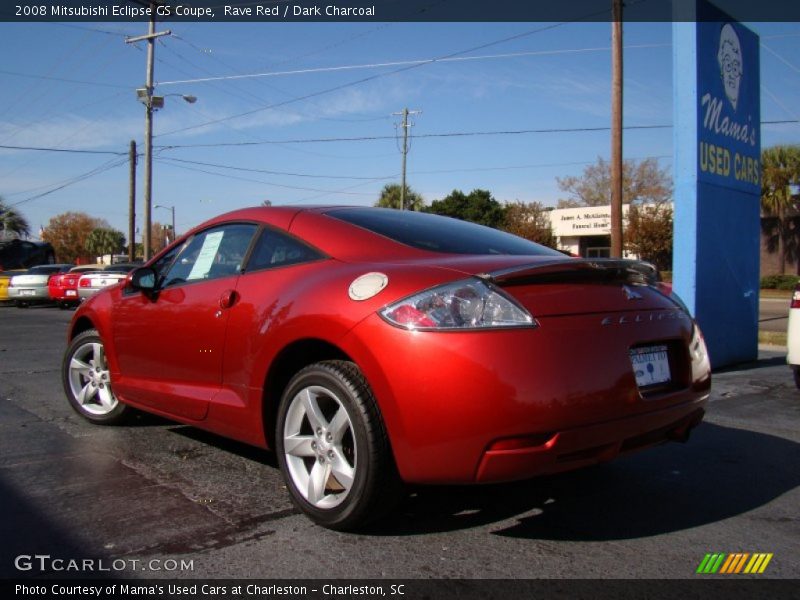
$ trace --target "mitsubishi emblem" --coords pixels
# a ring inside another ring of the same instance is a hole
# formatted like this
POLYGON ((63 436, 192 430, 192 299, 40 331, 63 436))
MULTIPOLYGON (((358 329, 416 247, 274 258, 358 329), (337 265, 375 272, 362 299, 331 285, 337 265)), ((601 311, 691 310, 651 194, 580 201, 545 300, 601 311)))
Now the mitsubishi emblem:
POLYGON ((623 284, 622 290, 627 300, 642 299, 642 295, 628 286, 623 284))

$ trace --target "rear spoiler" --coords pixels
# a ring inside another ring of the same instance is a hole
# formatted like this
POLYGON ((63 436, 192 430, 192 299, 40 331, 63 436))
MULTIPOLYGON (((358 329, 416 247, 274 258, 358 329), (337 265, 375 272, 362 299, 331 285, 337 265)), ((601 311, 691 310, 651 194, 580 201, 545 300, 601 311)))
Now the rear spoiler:
POLYGON ((547 283, 626 283, 644 285, 655 285, 658 280, 658 272, 652 264, 632 259, 596 259, 562 259, 517 266, 498 270, 478 275, 478 277, 501 286, 547 283))

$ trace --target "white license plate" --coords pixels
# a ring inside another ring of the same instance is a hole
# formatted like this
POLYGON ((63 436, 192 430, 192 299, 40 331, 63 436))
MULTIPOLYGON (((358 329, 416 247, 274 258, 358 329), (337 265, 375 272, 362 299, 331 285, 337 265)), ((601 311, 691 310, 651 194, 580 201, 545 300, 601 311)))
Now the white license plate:
POLYGON ((669 383, 671 379, 667 348, 664 344, 659 346, 641 347, 630 350, 630 359, 638 387, 647 387, 660 384, 669 383))
POLYGON ((66 289, 65 294, 68 297, 72 297, 77 296, 77 291, 75 290, 67 290, 66 289))
POLYGON ((23 296, 34 296, 36 292, 34 291, 36 290, 32 290, 22 289, 24 290, 20 290, 20 295, 23 296))

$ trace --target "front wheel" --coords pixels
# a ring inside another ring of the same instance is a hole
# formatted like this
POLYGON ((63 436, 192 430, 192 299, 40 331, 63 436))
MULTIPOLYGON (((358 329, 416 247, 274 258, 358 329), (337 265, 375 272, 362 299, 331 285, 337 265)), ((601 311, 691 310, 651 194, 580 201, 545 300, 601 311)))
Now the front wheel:
POLYGON ((69 345, 65 354, 62 365, 62 381, 67 398, 74 410, 92 423, 109 425, 121 423, 129 414, 131 409, 118 401, 112 390, 110 374, 106 358, 105 349, 101 338, 96 330, 88 330, 76 336, 69 345))
POLYGON ((295 375, 284 392, 278 412, 276 439, 276 452, 283 475, 295 505, 318 524, 335 530, 350 530, 358 528, 379 517, 392 506, 399 496, 400 484, 386 431, 376 401, 360 369, 354 363, 342 361, 325 361, 308 366, 295 375))

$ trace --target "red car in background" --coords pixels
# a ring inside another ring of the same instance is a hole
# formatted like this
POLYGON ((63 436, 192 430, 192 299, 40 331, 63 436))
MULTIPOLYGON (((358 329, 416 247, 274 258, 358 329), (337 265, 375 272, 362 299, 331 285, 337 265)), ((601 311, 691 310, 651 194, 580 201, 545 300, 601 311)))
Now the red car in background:
POLYGON ((80 276, 85 273, 101 269, 103 265, 84 265, 73 267, 69 272, 52 276, 48 283, 48 292, 50 299, 54 301, 61 309, 66 309, 79 304, 81 300, 78 294, 78 284, 80 276))
POLYGON ((680 304, 648 282, 649 273, 633 261, 575 259, 518 237, 467 222, 417 212, 358 207, 273 207, 238 210, 208 221, 182 237, 121 284, 99 292, 79 307, 70 326, 61 375, 69 403, 84 418, 98 424, 119 423, 134 407, 274 451, 293 502, 315 522, 334 529, 354 529, 390 510, 404 484, 485 483, 516 480, 590 465, 669 440, 685 440, 702 419, 710 387, 710 367, 701 331, 680 304))

